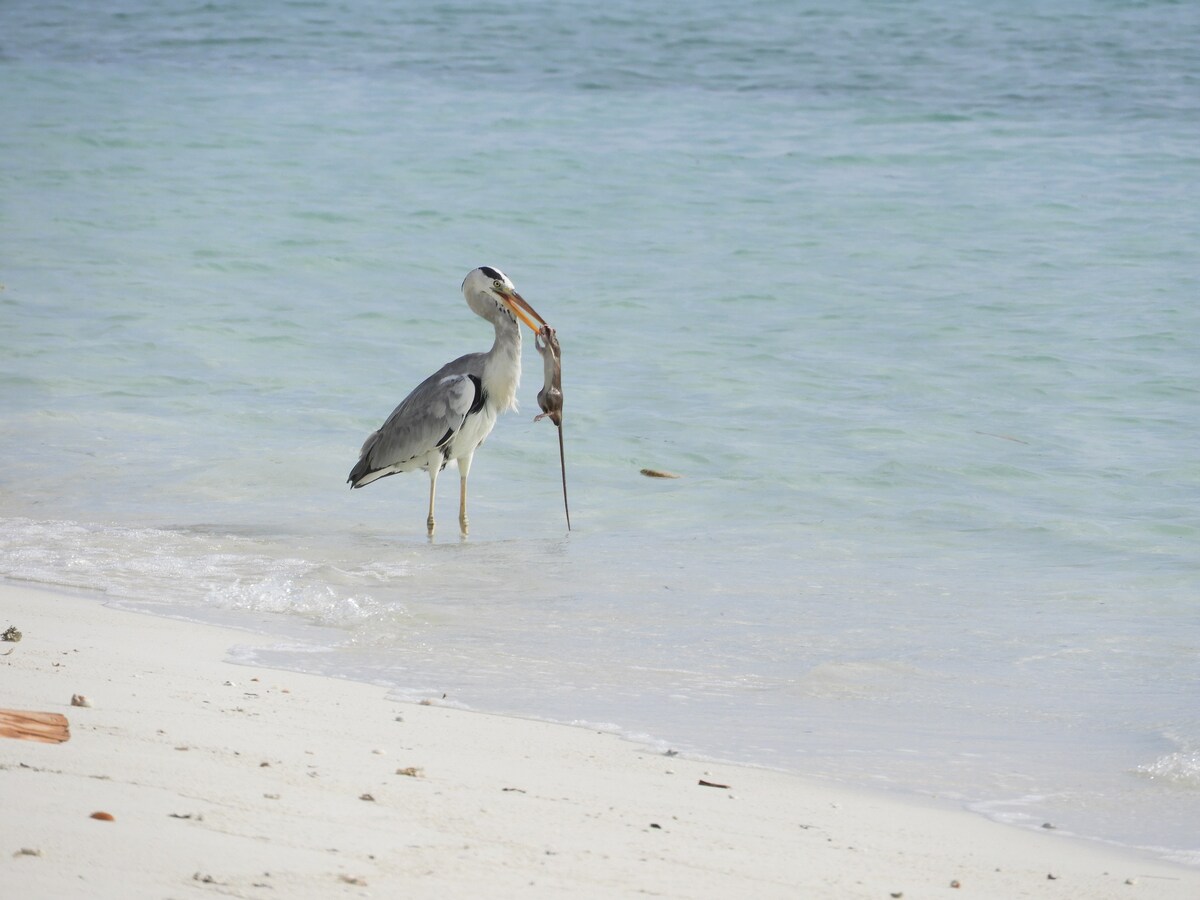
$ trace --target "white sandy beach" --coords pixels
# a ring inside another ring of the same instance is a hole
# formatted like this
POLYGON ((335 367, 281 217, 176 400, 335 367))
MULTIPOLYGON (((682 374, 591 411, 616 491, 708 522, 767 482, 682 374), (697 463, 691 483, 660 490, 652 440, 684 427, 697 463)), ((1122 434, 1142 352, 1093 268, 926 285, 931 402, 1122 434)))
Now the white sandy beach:
POLYGON ((382 687, 228 664, 227 649, 256 641, 246 633, 110 609, 95 599, 0 584, 0 630, 15 624, 24 638, 0 647, 0 708, 66 714, 72 737, 60 745, 0 738, 0 894, 13 898, 272 897, 613 897, 641 895, 687 898, 779 897, 848 898, 928 897, 1189 898, 1200 896, 1200 872, 1041 830, 1004 827, 948 805, 867 793, 768 771, 667 757, 591 730, 389 701, 382 687), (87 695, 93 706, 71 707, 73 694, 87 695), (112 814, 112 822, 90 818, 98 810, 112 814))

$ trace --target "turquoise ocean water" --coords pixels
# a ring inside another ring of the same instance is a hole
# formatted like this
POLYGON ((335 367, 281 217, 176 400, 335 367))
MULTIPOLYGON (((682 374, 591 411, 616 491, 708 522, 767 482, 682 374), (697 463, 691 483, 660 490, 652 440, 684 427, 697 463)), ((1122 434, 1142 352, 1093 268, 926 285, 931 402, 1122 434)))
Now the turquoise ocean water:
POLYGON ((998 819, 1121 843, 1200 865, 1200 55, 1200 6, 1187 2, 788 2, 596 3, 194 2, 7 0, 0 17, 0 577, 103 592, 120 605, 257 629, 255 662, 377 681, 398 696, 613 729, 660 747, 953 800, 998 819), (454 528, 455 478, 443 479, 438 539, 424 538, 425 476, 400 476, 351 494, 344 482, 361 442, 415 383, 446 361, 492 341, 457 291, 464 273, 481 263, 500 267, 560 334, 564 352, 567 451, 574 532, 564 533, 553 427, 532 423, 541 365, 527 345, 521 412, 503 417, 472 469, 472 536, 460 542, 454 528), (644 479, 642 466, 679 472, 679 480, 644 479))

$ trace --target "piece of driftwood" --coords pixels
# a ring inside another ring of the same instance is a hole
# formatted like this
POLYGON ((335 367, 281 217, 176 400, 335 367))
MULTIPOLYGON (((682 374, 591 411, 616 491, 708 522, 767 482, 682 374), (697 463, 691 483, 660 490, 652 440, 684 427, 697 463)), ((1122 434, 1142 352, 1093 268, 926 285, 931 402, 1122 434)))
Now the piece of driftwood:
POLYGON ((28 740, 49 743, 59 743, 67 741, 70 737, 68 720, 61 714, 53 713, 0 709, 0 737, 28 740))

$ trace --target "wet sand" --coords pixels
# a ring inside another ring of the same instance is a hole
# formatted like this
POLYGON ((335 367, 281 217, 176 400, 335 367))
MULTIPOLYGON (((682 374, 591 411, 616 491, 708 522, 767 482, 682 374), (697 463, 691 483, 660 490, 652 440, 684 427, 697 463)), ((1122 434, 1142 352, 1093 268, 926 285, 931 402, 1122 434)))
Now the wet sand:
POLYGON ((0 878, 7 896, 30 898, 248 897, 613 897, 643 895, 678 898, 783 897, 850 898, 926 897, 1191 898, 1200 896, 1200 871, 1055 834, 1000 825, 939 801, 872 793, 769 771, 663 756, 601 732, 438 707, 394 703, 382 687, 227 663, 228 648, 258 642, 255 634, 111 609, 94 598, 47 591, 0 583, 0 631, 15 624, 23 639, 0 647, 0 708, 65 714, 71 739, 55 744, 0 738, 0 878), (78 693, 92 705, 71 706, 78 693))

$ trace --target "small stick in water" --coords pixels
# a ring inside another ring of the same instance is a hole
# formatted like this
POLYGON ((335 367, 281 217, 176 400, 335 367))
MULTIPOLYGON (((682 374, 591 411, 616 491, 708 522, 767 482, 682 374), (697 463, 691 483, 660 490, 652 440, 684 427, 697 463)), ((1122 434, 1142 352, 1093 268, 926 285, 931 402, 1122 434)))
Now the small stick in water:
POLYGON ((544 369, 544 384, 537 396, 538 403, 543 412, 535 418, 535 422, 548 417, 558 428, 564 507, 568 529, 571 530, 565 472, 565 457, 562 427, 563 397, 561 375, 561 351, 555 330, 548 325, 543 325, 535 338, 535 347, 542 356, 544 369))

